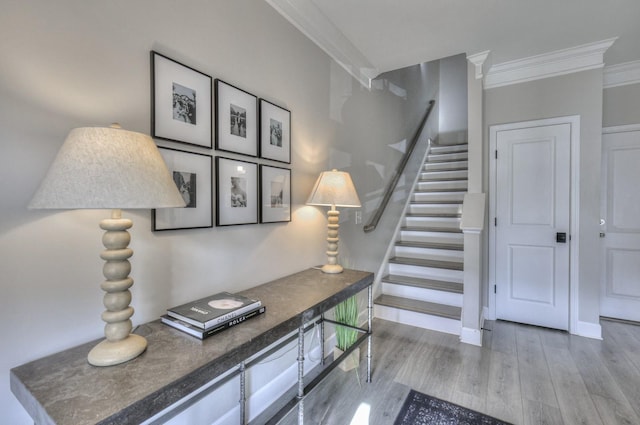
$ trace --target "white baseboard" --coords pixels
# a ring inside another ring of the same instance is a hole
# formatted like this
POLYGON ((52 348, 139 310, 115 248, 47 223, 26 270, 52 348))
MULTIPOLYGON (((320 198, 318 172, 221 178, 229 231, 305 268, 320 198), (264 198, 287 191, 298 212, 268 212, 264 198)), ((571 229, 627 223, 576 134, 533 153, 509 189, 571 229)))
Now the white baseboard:
POLYGON ((602 332, 601 325, 597 323, 586 322, 578 321, 577 326, 576 332, 571 332, 579 336, 595 339, 602 340, 602 332))
POLYGON ((469 344, 478 346, 482 347, 482 330, 479 330, 470 328, 462 327, 461 331, 460 340, 461 342, 469 344))
POLYGON ((495 320, 495 318, 493 319, 491 319, 490 314, 490 310, 488 306, 484 306, 483 308, 482 315, 482 326, 484 325, 484 321, 487 320, 495 320))

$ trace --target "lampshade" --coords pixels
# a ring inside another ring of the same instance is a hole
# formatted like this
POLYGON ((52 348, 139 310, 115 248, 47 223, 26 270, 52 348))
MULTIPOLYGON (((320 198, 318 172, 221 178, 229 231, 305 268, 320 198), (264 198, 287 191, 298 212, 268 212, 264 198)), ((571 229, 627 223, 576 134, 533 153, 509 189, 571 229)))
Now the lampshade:
POLYGON ((335 170, 329 171, 325 171, 320 174, 307 201, 307 205, 326 206, 349 207, 360 207, 361 203, 349 173, 335 170))
POLYGON ((154 142, 150 136, 122 129, 118 127, 95 127, 76 128, 70 132, 42 183, 28 206, 32 209, 110 209, 114 208, 133 209, 144 209, 174 207, 184 207, 185 204, 154 142))

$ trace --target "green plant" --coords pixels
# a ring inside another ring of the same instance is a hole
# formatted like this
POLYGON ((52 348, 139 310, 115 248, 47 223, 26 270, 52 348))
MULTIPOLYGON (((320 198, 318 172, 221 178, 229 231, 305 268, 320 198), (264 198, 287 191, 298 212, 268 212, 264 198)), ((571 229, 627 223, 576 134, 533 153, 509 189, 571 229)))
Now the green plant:
MULTIPOLYGON (((334 314, 336 322, 343 323, 350 326, 357 327, 358 323, 358 304, 356 296, 353 296, 335 306, 334 314)), ((355 343, 358 337, 358 331, 353 329, 338 325, 337 324, 335 329, 336 339, 336 345, 340 350, 345 351, 352 345, 355 343)))

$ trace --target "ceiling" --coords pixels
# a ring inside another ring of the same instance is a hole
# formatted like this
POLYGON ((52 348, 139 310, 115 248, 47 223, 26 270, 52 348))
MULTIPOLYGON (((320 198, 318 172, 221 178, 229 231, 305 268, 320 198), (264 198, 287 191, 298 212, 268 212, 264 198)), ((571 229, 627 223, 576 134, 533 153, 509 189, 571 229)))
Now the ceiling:
POLYGON ((490 50, 493 65, 612 38, 619 37, 606 52, 604 58, 606 66, 640 60, 640 0, 266 0, 277 10, 318 43, 350 44, 345 55, 359 58, 360 63, 367 64, 377 73, 388 71, 461 53, 472 54, 490 50), (295 9, 295 13, 286 13, 287 7, 295 9))

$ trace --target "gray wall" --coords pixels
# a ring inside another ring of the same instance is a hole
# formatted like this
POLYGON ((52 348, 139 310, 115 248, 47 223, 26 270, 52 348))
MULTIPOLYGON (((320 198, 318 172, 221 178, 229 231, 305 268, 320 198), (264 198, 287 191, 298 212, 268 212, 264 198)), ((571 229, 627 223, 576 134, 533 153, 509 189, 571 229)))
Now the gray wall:
POLYGON ((467 62, 465 53, 445 58, 440 59, 439 111, 439 135, 438 140, 440 144, 458 144, 467 142, 468 119, 467 100, 467 62))
MULTIPOLYGON (((602 70, 593 70, 493 89, 485 90, 485 121, 488 135, 488 126, 498 124, 573 115, 580 115, 581 119, 580 157, 579 254, 579 313, 578 320, 598 325, 599 318, 600 264, 599 219, 600 203, 600 186, 602 113, 603 109, 602 70)), ((488 149, 489 141, 485 140, 485 159, 489 154, 488 149)), ((485 182, 485 187, 489 191, 488 178, 485 182)))
POLYGON ((636 124, 640 124, 640 84, 635 84, 609 88, 604 90, 603 99, 604 103, 603 110, 603 127, 636 124))
MULTIPOLYGON (((365 222, 382 183, 400 156, 392 146, 405 139, 428 96, 413 95, 426 89, 432 73, 428 67, 404 71, 393 80, 410 94, 400 96, 380 80, 371 91, 362 88, 330 58, 262 1, 246 0, 227 1, 117 0, 5 1, 0 19, 0 141, 0 256, 1 260, 0 335, 0 409, 3 423, 22 424, 32 423, 8 388, 9 369, 19 364, 102 336, 102 273, 100 220, 108 215, 107 211, 29 211, 25 208, 70 129, 80 126, 107 125, 117 120, 126 129, 148 133, 150 120, 149 53, 152 49, 292 110, 292 223, 257 225, 151 233, 149 211, 124 211, 124 215, 133 219, 132 244, 134 325, 156 319, 170 306, 222 290, 237 291, 325 262, 326 210, 303 205, 319 172, 334 167, 350 171, 364 203, 365 222)), ((351 214, 344 214, 341 223, 341 251, 351 264, 375 272, 388 243, 388 231, 364 235, 351 214)), ((215 155, 211 150, 159 141, 161 145, 215 155)), ((405 202, 401 197, 393 202, 394 212, 405 202)))

